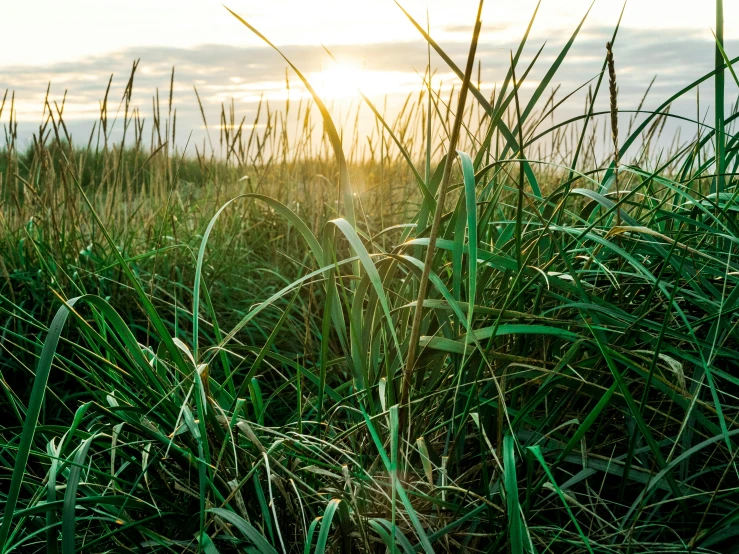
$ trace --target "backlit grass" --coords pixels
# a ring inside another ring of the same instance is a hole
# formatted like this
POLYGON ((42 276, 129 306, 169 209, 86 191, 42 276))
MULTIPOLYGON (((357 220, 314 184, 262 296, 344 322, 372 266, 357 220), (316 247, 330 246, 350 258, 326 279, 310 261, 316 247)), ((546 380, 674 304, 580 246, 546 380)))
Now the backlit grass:
MULTIPOLYGON (((738 115, 719 112, 714 125, 693 121, 697 136, 662 150, 657 145, 672 103, 712 80, 723 104, 723 79, 737 79, 722 42, 720 1, 715 69, 666 100, 658 110, 633 116, 618 110, 618 28, 603 51, 603 71, 592 83, 583 115, 563 124, 551 123, 558 105, 548 92, 580 28, 574 31, 529 97, 518 94, 532 67, 521 60, 528 33, 510 56, 510 71, 491 99, 480 92, 474 80, 476 33, 465 65, 459 68, 409 14, 405 14, 463 85, 444 98, 428 83, 391 122, 365 97, 363 107, 377 115, 377 129, 365 140, 344 137, 320 98, 279 111, 259 109, 266 126, 247 125, 224 107, 220 136, 183 154, 175 149, 175 111, 162 100, 148 140, 139 112, 128 110, 130 87, 121 105, 126 136, 113 142, 106 106, 87 143, 70 141, 60 111, 47 104, 46 122, 26 152, 16 144, 12 111, 0 160, 3 211, 0 235, 0 399, 4 417, 0 431, 0 551, 7 552, 601 552, 729 552, 739 531, 737 327, 739 268, 736 172, 739 143, 731 128, 738 115), (605 94, 613 109, 601 114, 593 106, 605 94), (289 133, 288 120, 303 123, 289 133)), ((311 84, 286 60, 308 91, 311 84)))

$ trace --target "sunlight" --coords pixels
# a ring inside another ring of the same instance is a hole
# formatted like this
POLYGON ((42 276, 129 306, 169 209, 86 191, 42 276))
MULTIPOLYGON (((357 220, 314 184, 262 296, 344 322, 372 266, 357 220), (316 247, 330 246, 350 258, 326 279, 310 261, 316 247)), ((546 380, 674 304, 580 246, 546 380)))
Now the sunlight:
POLYGON ((367 75, 358 64, 339 63, 330 62, 331 66, 320 71, 312 74, 309 81, 322 99, 335 99, 352 97, 359 95, 359 89, 363 89, 367 79, 367 75))
POLYGON ((328 62, 331 64, 321 71, 308 74, 308 80, 322 99, 326 100, 359 97, 360 91, 371 96, 388 94, 418 87, 419 79, 415 74, 409 72, 364 70, 359 64, 343 62, 328 62))

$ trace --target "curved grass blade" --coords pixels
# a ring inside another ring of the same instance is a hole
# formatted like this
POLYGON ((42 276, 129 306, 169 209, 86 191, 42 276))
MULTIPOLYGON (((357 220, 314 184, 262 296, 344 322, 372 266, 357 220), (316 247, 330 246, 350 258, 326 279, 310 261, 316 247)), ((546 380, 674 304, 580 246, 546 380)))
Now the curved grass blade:
POLYGON ((260 554, 278 554, 277 552, 261 534, 249 523, 240 516, 228 510, 221 508, 210 508, 206 512, 216 515, 232 525, 257 548, 260 554))
MULTIPOLYGON (((57 312, 50 326, 39 360, 28 406, 26 412, 26 417, 17 452, 10 485, 6 499, 0 531, 0 552, 5 552, 8 545, 7 540, 19 495, 43 401, 52 363, 64 324, 69 314, 69 308, 62 306, 57 312)), ((72 306, 76 299, 70 301, 72 306)))
POLYGON ((315 90, 304 76, 292 62, 284 55, 280 49, 271 42, 255 28, 234 12, 226 7, 229 12, 239 21, 278 53, 293 70, 297 75, 311 95, 322 116, 326 132, 329 136, 339 168, 340 178, 340 185, 344 198, 344 207, 346 218, 353 227, 356 222, 354 207, 354 194, 350 180, 346 160, 343 151, 341 140, 333 121, 325 105, 315 90))
POLYGON ((77 498, 76 497, 82 470, 87 453, 92 443, 98 436, 94 435, 83 441, 78 450, 72 463, 67 482, 63 506, 62 523, 62 550, 63 554, 75 554, 76 550, 75 539, 75 524, 76 516, 75 511, 77 498))

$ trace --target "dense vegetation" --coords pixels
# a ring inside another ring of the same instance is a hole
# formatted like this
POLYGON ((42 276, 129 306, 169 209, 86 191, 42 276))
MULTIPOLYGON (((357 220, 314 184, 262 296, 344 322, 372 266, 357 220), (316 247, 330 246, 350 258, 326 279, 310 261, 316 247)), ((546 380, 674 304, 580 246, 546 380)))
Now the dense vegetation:
POLYGON ((27 151, 19 151, 11 101, 6 94, 6 146, 0 154, 2 201, 0 240, 0 383, 3 420, 0 430, 0 551, 7 552, 553 552, 728 552, 739 532, 738 410, 739 234, 736 172, 739 144, 723 107, 724 74, 737 79, 717 39, 716 69, 649 112, 628 118, 617 107, 618 31, 603 54, 603 72, 591 83, 583 116, 552 125, 561 102, 547 94, 579 28, 525 101, 518 95, 534 63, 522 63, 526 32, 502 86, 488 99, 472 81, 479 22, 465 68, 459 68, 415 21, 430 47, 463 81, 447 98, 428 83, 390 123, 365 97, 363 104, 377 115, 377 128, 367 140, 343 140, 320 98, 278 111, 260 108, 262 126, 240 124, 231 109, 223 109, 219 142, 191 146, 193 157, 176 151, 173 103, 156 99, 150 139, 128 88, 119 108, 124 137, 114 142, 107 98, 86 145, 68 137, 61 107, 47 103, 44 122, 27 151), (656 146, 673 102, 707 80, 715 82, 716 123, 695 122, 695 138, 658 151, 656 146), (594 109, 603 94, 612 106, 606 114, 594 109))

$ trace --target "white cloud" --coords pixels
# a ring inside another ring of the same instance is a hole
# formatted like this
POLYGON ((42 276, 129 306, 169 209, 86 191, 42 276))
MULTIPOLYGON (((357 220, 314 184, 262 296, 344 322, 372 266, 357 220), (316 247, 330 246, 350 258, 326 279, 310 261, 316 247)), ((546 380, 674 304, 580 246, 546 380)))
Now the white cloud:
MULTIPOLYGON (((132 48, 149 46, 188 47, 204 44, 256 45, 259 41, 221 6, 219 0, 67 0, 30 0, 22 2, 5 2, 3 6, 3 41, 6 46, 0 50, 0 66, 53 63, 132 48)), ((352 44, 419 40, 419 36, 392 0, 232 0, 225 2, 278 44, 352 44)), ((688 29, 711 41, 711 29, 715 24, 713 2, 696 2, 692 0, 632 0, 627 7, 623 22, 624 27, 643 30, 648 33, 677 28, 688 29)), ((471 29, 477 5, 477 0, 403 0, 402 5, 423 24, 428 9, 433 34, 441 40, 466 40, 466 33, 445 31, 471 29)), ((484 27, 489 40, 509 41, 521 35, 536 5, 536 0, 518 0, 514 2, 487 2, 484 13, 484 27)), ((552 31, 570 31, 578 24, 590 4, 590 0, 543 0, 532 34, 532 39, 540 40, 551 37, 552 31)), ((612 0, 595 3, 584 29, 615 26, 622 3, 612 0)), ((726 37, 739 38, 739 2, 725 2, 726 37)))
MULTIPOLYGON (((197 86, 207 114, 209 128, 218 128, 220 105, 235 99, 237 123, 244 117, 252 124, 260 97, 269 100, 272 111, 285 106, 285 61, 265 46, 239 46, 214 44, 185 48, 156 46, 131 48, 71 61, 34 66, 20 65, 3 69, 3 84, 16 92, 16 108, 22 142, 38 130, 47 83, 51 80, 51 99, 59 103, 68 89, 65 118, 74 137, 88 137, 111 73, 115 74, 108 107, 112 116, 118 106, 134 59, 141 59, 134 86, 133 105, 150 124, 152 120, 152 97, 159 88, 161 109, 167 104, 171 67, 176 66, 174 95, 179 143, 183 145, 192 129, 195 142, 202 137, 203 126, 192 86, 197 86)), ((653 76, 658 76, 644 108, 650 109, 693 80, 712 70, 714 46, 699 33, 665 30, 656 33, 624 27, 615 47, 620 92, 619 105, 623 110, 635 109, 653 76)), ((380 107, 387 93, 389 117, 400 107, 408 93, 419 89, 426 62, 426 49, 420 41, 334 46, 330 48, 338 60, 352 68, 351 75, 380 107)), ((552 88, 560 83, 559 99, 599 73, 605 53, 605 42, 613 31, 607 26, 591 26, 576 42, 552 83, 552 88)), ((344 122, 349 105, 359 103, 349 87, 343 86, 341 73, 321 79, 321 70, 333 64, 320 46, 285 46, 285 54, 312 80, 323 95, 337 88, 335 112, 344 122)), ((478 54, 482 64, 483 89, 488 95, 494 82, 500 83, 508 68, 510 51, 518 42, 503 39, 481 43, 478 54)), ((567 40, 568 34, 553 34, 522 90, 521 99, 525 102, 567 40)), ((582 114, 585 88, 559 109, 558 120, 582 114)), ((438 57, 433 55, 437 87, 442 80, 447 91, 457 81, 438 57)), ((672 112, 694 117, 695 97, 693 92, 674 106, 672 112)), ((468 46, 462 42, 446 42, 445 47, 452 58, 463 61, 468 46)), ((521 66, 527 66, 542 42, 532 37, 523 55, 521 66)), ((711 80, 701 86, 702 112, 712 103, 711 80)), ((305 94, 292 73, 290 100, 296 104, 305 94)), ((730 76, 727 83, 731 105, 737 94, 730 76)), ((727 41, 727 51, 739 53, 739 41, 727 41)), ((364 110, 365 129, 373 127, 369 110, 364 110)), ((603 89, 599 98, 604 110, 608 102, 603 89)), ((4 111, 2 124, 7 122, 8 110, 4 111)))

